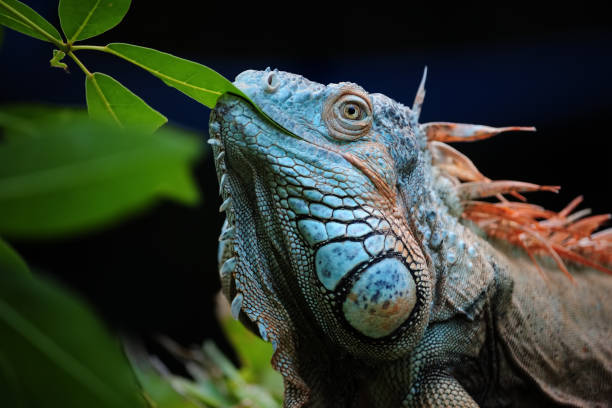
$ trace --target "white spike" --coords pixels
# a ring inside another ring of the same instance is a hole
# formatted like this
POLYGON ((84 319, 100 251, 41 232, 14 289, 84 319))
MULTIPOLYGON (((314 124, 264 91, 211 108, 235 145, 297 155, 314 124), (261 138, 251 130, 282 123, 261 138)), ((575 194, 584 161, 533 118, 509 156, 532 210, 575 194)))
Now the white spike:
POLYGON ((222 151, 217 155, 216 160, 217 161, 219 161, 224 158, 225 154, 225 151, 222 151))
POLYGON ((209 138, 207 141, 208 144, 212 146, 217 146, 221 147, 223 146, 220 140, 215 138, 209 138))
POLYGON ((221 177, 219 184, 219 194, 221 194, 223 192, 224 188, 227 183, 227 175, 225 172, 221 177))
POLYGON ((231 257, 225 261, 220 270, 220 274, 222 277, 232 273, 235 269, 236 265, 236 257, 231 257))
POLYGON ((242 308, 243 298, 243 297, 242 293, 238 293, 231 303, 231 313, 234 319, 238 321, 239 314, 242 308))
POLYGON ((222 231, 221 235, 220 233, 219 241, 221 241, 234 238, 235 231, 235 227, 233 226, 222 231))
POLYGON ((417 122, 420 115, 422 105, 424 101, 426 91, 425 90, 425 84, 427 76, 427 66, 425 66, 422 78, 416 95, 414 101, 412 109, 415 119, 417 122))
POLYGON ((224 201, 223 202, 219 208, 219 212, 222 212, 226 210, 231 204, 231 197, 229 197, 224 201))
POLYGON ((268 341, 268 339, 266 327, 264 323, 260 322, 257 323, 260 336, 264 341, 268 341))

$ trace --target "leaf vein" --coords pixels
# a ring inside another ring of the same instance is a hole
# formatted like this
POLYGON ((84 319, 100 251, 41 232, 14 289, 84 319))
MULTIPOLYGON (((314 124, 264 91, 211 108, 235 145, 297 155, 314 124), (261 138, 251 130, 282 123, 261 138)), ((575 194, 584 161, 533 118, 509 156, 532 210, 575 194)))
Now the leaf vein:
POLYGON ((8 326, 12 328, 31 344, 49 358, 57 363, 76 380, 99 396, 103 396, 115 402, 125 402, 117 398, 118 396, 101 381, 99 377, 67 352, 35 326, 30 323, 8 304, 0 299, 0 317, 8 326))
POLYGON ((71 43, 76 41, 76 39, 80 34, 91 18, 91 17, 97 8, 101 0, 97 0, 95 5, 92 8, 84 20, 75 33, 70 41, 71 43))
POLYGON ((183 80, 180 80, 169 76, 159 71, 144 65, 135 60, 132 59, 123 54, 112 49, 107 47, 105 47, 108 52, 126 60, 139 67, 148 71, 154 75, 159 77, 170 82, 176 83, 182 85, 186 87, 205 92, 217 95, 221 95, 221 92, 215 91, 188 83, 183 80))
POLYGON ((110 104, 99 85, 94 74, 94 76, 90 77, 91 80, 105 107, 107 109, 111 116, 113 118, 120 128, 123 128, 123 125, 112 108, 110 104))

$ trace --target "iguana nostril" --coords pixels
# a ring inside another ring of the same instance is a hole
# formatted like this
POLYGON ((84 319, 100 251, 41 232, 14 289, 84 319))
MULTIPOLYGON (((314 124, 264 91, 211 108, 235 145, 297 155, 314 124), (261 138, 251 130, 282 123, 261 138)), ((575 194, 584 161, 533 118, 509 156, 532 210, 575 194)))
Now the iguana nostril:
POLYGON ((274 72, 270 72, 265 76, 264 77, 264 82, 265 90, 270 93, 274 92, 278 89, 280 81, 279 82, 278 75, 274 72))

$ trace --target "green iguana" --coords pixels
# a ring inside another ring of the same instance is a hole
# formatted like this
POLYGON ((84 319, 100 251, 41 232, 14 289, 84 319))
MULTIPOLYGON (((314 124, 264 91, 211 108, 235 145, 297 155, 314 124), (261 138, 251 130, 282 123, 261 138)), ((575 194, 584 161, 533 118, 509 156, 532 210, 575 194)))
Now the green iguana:
POLYGON ((417 123, 425 90, 422 82, 411 110, 381 94, 370 94, 354 83, 320 85, 295 74, 266 70, 242 72, 234 83, 270 117, 263 116, 245 100, 229 94, 221 97, 211 116, 210 131, 226 219, 220 239, 219 258, 223 292, 230 301, 233 316, 274 346, 273 366, 285 377, 285 407, 352 407, 603 406, 612 404, 612 278, 604 273, 612 262, 612 230, 592 234, 609 216, 584 217, 584 210, 571 214, 579 199, 557 214, 537 206, 505 198, 503 194, 522 198, 519 192, 557 188, 511 181, 492 181, 481 174, 470 160, 444 142, 482 139, 506 130, 529 130, 446 123, 417 123), (477 201, 485 197, 497 197, 497 201, 477 201))

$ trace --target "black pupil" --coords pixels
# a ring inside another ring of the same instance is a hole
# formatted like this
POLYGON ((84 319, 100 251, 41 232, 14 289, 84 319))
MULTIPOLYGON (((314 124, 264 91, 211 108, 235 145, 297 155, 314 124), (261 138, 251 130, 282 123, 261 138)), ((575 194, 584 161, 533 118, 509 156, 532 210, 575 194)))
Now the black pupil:
POLYGON ((349 115, 350 116, 354 116, 356 112, 356 111, 355 107, 349 106, 351 107, 348 107, 347 111, 349 115))

